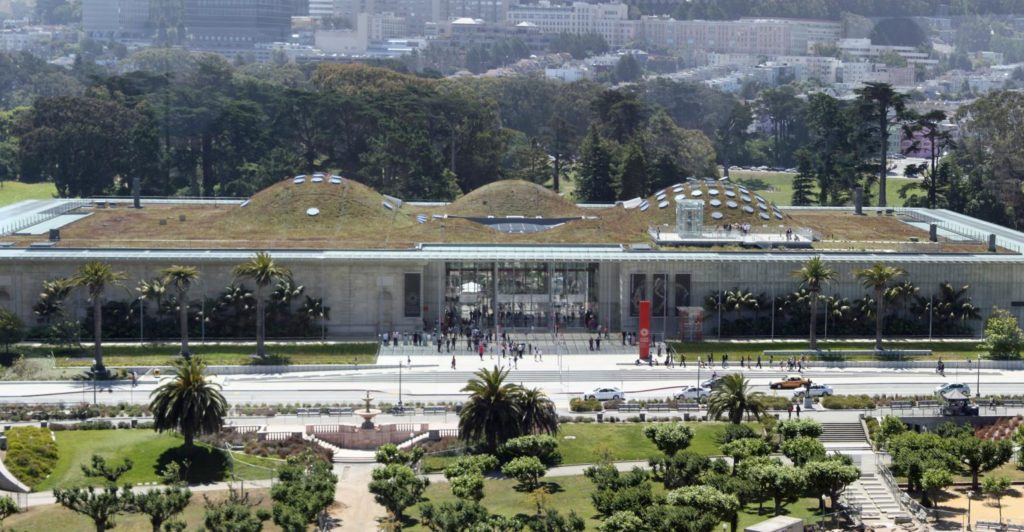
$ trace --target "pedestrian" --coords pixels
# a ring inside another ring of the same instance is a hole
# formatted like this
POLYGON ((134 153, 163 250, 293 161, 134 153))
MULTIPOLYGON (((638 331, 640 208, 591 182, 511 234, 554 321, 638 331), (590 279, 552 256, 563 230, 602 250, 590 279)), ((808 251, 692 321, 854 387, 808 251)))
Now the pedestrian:
POLYGON ((761 355, 758 355, 756 363, 756 368, 761 369, 762 367, 762 359, 761 355))
POLYGON ((728 353, 724 353, 722 356, 722 368, 727 368, 728 366, 728 353))
POLYGON ((622 345, 626 345, 626 341, 627 333, 626 331, 622 331, 621 336, 622 334, 622 345))
POLYGON ((589 339, 589 349, 590 351, 594 351, 594 338, 591 336, 589 339))
POLYGON ((683 368, 686 368, 686 358, 685 353, 680 353, 679 355, 681 363, 683 368))
POLYGON ((795 408, 797 420, 798 419, 800 418, 801 408, 801 407, 798 403, 795 408))
POLYGON ((514 369, 518 370, 518 357, 513 357, 513 361, 514 369))
POLYGON ((540 362, 543 362, 543 356, 542 349, 538 348, 537 351, 538 358, 540 362))
POLYGON ((456 369, 456 357, 453 355, 451 362, 451 369, 454 370, 456 369))
POLYGON ((407 355, 407 366, 410 367, 411 367, 411 356, 409 355, 407 355))
POLYGON ((600 347, 601 339, 599 336, 595 339, 595 344, 597 352, 598 351, 600 351, 600 347))
POLYGON ((788 419, 791 419, 793 414, 794 406, 791 402, 788 406, 788 419))

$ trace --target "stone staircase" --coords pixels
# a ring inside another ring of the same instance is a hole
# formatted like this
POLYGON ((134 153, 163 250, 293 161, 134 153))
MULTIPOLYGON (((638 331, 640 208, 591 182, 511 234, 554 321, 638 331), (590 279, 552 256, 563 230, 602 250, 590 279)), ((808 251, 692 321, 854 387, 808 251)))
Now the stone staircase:
POLYGON ((889 522, 896 523, 902 523, 911 521, 911 517, 902 507, 896 497, 881 478, 874 473, 862 473, 861 477, 845 489, 843 496, 847 503, 861 509, 860 516, 867 523, 889 522))
POLYGON ((336 464, 375 463, 375 453, 371 451, 363 451, 359 450, 343 449, 339 447, 310 434, 304 434, 303 438, 319 446, 332 452, 332 462, 336 464))
POLYGON ((819 439, 827 447, 831 444, 859 444, 865 446, 870 446, 860 422, 850 422, 848 423, 822 423, 823 431, 819 439))

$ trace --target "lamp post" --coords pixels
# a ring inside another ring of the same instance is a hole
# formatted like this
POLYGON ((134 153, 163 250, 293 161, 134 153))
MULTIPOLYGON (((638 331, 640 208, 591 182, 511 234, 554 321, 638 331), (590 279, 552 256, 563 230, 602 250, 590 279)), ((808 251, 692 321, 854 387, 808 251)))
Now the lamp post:
POLYGON ((967 517, 966 530, 971 531, 971 502, 974 495, 974 492, 970 490, 966 491, 968 502, 968 508, 967 517))
POLYGON ((401 411, 403 409, 402 394, 402 371, 403 365, 401 360, 399 360, 399 397, 398 406, 401 411))
POLYGON ((981 356, 980 352, 977 356, 977 370, 976 393, 976 397, 979 398, 981 397, 980 390, 980 368, 981 356))
POLYGON ((144 309, 145 305, 143 296, 138 296, 137 300, 139 304, 140 316, 139 328, 140 330, 140 348, 144 341, 144 309))

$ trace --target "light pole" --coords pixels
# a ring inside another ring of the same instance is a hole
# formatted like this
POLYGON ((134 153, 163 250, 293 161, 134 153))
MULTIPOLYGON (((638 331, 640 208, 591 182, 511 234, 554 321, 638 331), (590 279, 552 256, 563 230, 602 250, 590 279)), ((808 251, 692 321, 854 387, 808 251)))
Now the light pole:
POLYGON ((137 299, 139 304, 140 316, 140 323, 139 321, 140 329, 140 348, 144 341, 144 299, 141 295, 137 299))
POLYGON ((966 530, 971 531, 971 503, 974 493, 973 491, 969 490, 966 493, 968 501, 968 506, 967 519, 966 530))
POLYGON ((399 360, 399 397, 398 406, 401 411, 403 409, 402 394, 402 369, 403 365, 401 360, 399 360))
POLYGON ((980 398, 981 394, 980 393, 980 368, 981 356, 980 352, 977 356, 977 370, 976 393, 976 398, 980 398))

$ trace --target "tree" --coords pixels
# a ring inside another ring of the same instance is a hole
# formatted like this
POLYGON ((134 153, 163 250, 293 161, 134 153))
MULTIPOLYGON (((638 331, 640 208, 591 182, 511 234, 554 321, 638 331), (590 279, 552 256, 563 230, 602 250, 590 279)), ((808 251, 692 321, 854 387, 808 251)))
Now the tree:
POLYGON ((871 267, 856 271, 855 276, 864 287, 874 290, 876 328, 875 335, 875 350, 882 351, 882 332, 883 326, 885 293, 890 283, 905 274, 905 271, 897 267, 886 266, 881 263, 875 263, 871 267))
POLYGON ((254 510, 262 500, 250 501, 249 493, 236 490, 233 486, 229 486, 229 494, 226 499, 219 501, 212 501, 204 494, 204 524, 207 529, 213 531, 238 532, 260 532, 263 528, 263 522, 271 518, 270 512, 261 508, 254 510))
POLYGON ((890 438, 887 444, 887 449, 893 457, 892 461, 894 473, 907 478, 908 491, 923 490, 922 479, 925 471, 932 469, 943 469, 947 471, 959 470, 959 458, 949 449, 950 445, 943 437, 935 433, 919 433, 907 431, 890 438))
POLYGON ((1003 360, 1020 358, 1020 352, 1024 345, 1024 330, 1021 329, 1015 316, 1003 309, 994 308, 990 317, 986 320, 984 332, 984 339, 979 348, 987 350, 990 358, 1003 360))
POLYGON ((128 503, 129 511, 148 515, 153 532, 159 532, 165 523, 169 521, 176 515, 180 514, 188 505, 191 499, 192 493, 189 489, 175 486, 162 489, 152 489, 143 493, 134 493, 128 503))
POLYGON ((822 434, 823 428, 820 422, 813 419, 806 418, 802 419, 790 419, 784 420, 778 423, 776 430, 784 439, 789 439, 803 436, 804 437, 817 438, 822 434))
POLYGON ((883 445, 893 437, 905 432, 908 429, 906 425, 898 416, 886 415, 880 424, 878 435, 880 442, 883 445))
POLYGON ((372 480, 369 484, 369 491, 374 494, 376 501, 389 511, 397 523, 402 523, 404 510, 420 501, 423 493, 429 484, 427 479, 418 477, 412 469, 404 465, 391 464, 372 470, 372 480))
POLYGON ((647 508, 651 506, 654 500, 650 480, 650 473, 639 468, 635 468, 626 474, 621 474, 612 464, 604 463, 586 469, 583 474, 595 484, 596 489, 591 495, 592 502, 596 510, 603 516, 609 516, 620 511, 631 511, 639 515, 647 508))
POLYGON ((448 479, 452 493, 457 498, 465 500, 480 501, 484 496, 483 490, 484 488, 484 478, 482 474, 477 472, 470 472, 448 479))
POLYGON ((388 443, 379 447, 375 453, 375 462, 383 464, 398 464, 411 466, 419 461, 425 453, 423 447, 414 447, 407 451, 400 449, 394 443, 388 443))
MULTIPOLYGON (((486 526, 492 524, 493 517, 482 504, 476 501, 460 499, 454 502, 446 502, 436 506, 432 503, 425 503, 420 506, 420 522, 428 529, 435 532, 462 532, 466 530, 491 529, 486 526)), ((503 529, 495 527, 495 531, 503 529)))
POLYGON ((162 270, 163 281, 164 285, 173 285, 177 292, 177 301, 179 312, 179 320, 181 343, 181 356, 185 358, 191 358, 188 343, 188 292, 190 288, 199 278, 199 271, 193 266, 173 265, 162 270))
POLYGON ((801 287, 806 289, 810 295, 810 318, 809 347, 813 350, 817 349, 816 325, 817 317, 817 305, 822 287, 836 279, 838 274, 835 270, 827 266, 823 259, 819 255, 810 259, 800 269, 793 272, 794 277, 801 281, 801 287))
POLYGON ((793 500, 803 492, 805 485, 805 478, 802 470, 777 463, 767 463, 758 465, 748 470, 747 476, 757 479, 756 483, 764 487, 766 493, 772 497, 774 503, 775 515, 780 515, 782 510, 782 502, 789 500, 793 500))
POLYGON ((620 83, 637 81, 642 77, 643 71, 641 66, 633 54, 629 53, 621 56, 614 68, 613 75, 614 82, 620 83))
POLYGON ((489 471, 493 471, 498 468, 499 462, 494 456, 486 454, 461 456, 443 470, 446 479, 450 480, 456 477, 468 474, 475 473, 481 474, 489 471))
POLYGON ((824 496, 829 496, 832 508, 836 508, 839 494, 849 485, 859 479, 861 471, 855 466, 846 464, 839 460, 829 459, 809 462, 803 468, 806 478, 808 487, 817 497, 820 501, 820 510, 823 515, 825 511, 824 496))
POLYGON ((941 491, 945 487, 953 484, 953 477, 951 472, 946 469, 938 468, 936 469, 929 469, 924 471, 921 477, 921 481, 922 499, 921 504, 926 507, 931 507, 933 499, 937 491, 941 491))
POLYGON ((11 346, 23 340, 25 336, 25 326, 23 321, 15 314, 4 308, 0 308, 0 345, 5 353, 10 352, 11 346))
POLYGON ((770 454, 771 448, 762 438, 742 438, 721 445, 721 452, 733 459, 733 466, 732 471, 735 476, 739 463, 748 458, 758 456, 766 456, 770 454))
POLYGON ((115 517, 126 510, 127 504, 133 497, 130 489, 127 485, 120 491, 114 485, 99 489, 90 486, 86 488, 77 487, 68 489, 58 488, 53 490, 54 497, 59 504, 72 511, 86 516, 92 520, 97 532, 102 532, 115 526, 115 517))
POLYGON ((708 400, 708 416, 712 419, 719 419, 725 414, 732 424, 741 424, 744 414, 753 415, 758 420, 765 411, 763 401, 764 393, 752 391, 748 380, 739 373, 735 373, 724 376, 721 382, 711 393, 708 400))
POLYGON ((90 261, 81 266, 79 271, 70 279, 74 286, 86 288, 93 303, 94 343, 94 359, 93 372, 98 375, 105 375, 106 371, 103 361, 102 354, 102 297, 106 288, 120 284, 126 277, 124 272, 114 271, 109 264, 97 261, 90 261))
POLYGON ((288 458, 284 466, 278 469, 278 483, 274 484, 271 490, 271 497, 273 501, 273 521, 284 530, 290 532, 305 532, 311 522, 324 515, 328 506, 333 503, 338 480, 332 469, 331 464, 316 457, 312 453, 306 452, 288 458))
POLYGON ((797 153, 797 175, 793 177, 792 185, 793 189, 791 200, 792 205, 797 206, 808 206, 813 203, 814 185, 814 176, 809 154, 802 150, 797 153))
POLYGON ((503 466, 501 470, 504 475, 515 479, 529 491, 537 488, 540 478, 545 475, 546 470, 545 466, 538 458, 531 456, 516 457, 503 466))
POLYGON ((649 172, 647 160, 643 147, 639 142, 631 142, 624 149, 618 173, 618 196, 620 200, 626 200, 647 195, 650 187, 647 182, 649 172))
POLYGON ((825 458, 826 452, 825 447, 817 439, 808 437, 801 436, 796 438, 789 439, 782 444, 781 449, 784 455, 788 457, 798 468, 810 462, 825 458))
POLYGON ((662 481, 666 489, 672 489, 688 485, 696 484, 701 474, 712 466, 712 462, 708 458, 690 451, 681 451, 670 457, 651 458, 649 462, 655 478, 662 481))
POLYGON ((1007 440, 994 441, 980 439, 972 433, 965 432, 958 435, 950 441, 950 450, 962 464, 966 466, 971 475, 972 490, 979 491, 979 473, 989 471, 1009 461, 1012 455, 1012 443, 1007 440))
POLYGON ((932 110, 922 115, 912 112, 908 112, 909 125, 904 127, 904 136, 913 139, 909 151, 917 151, 920 147, 920 142, 916 140, 917 134, 922 134, 928 140, 929 162, 927 180, 927 207, 933 209, 937 208, 938 178, 937 160, 944 150, 952 144, 952 137, 951 132, 943 130, 942 123, 948 118, 943 110, 932 110))
POLYGON ((266 302, 263 294, 265 289, 273 283, 291 276, 290 271, 277 265, 268 252, 258 252, 247 262, 236 266, 233 273, 236 278, 243 279, 251 279, 256 285, 255 300, 256 298, 257 356, 265 358, 266 354, 264 345, 265 339, 265 310, 266 302))
POLYGON ((996 500, 999 511, 999 521, 1002 525, 1002 499, 1007 495, 1012 483, 1009 477, 1005 476, 986 476, 982 483, 982 489, 984 494, 996 500))
POLYGON ((488 451, 494 452, 499 444, 522 433, 521 428, 522 414, 520 404, 521 387, 515 384, 505 382, 510 369, 500 369, 496 366, 492 370, 480 369, 461 391, 469 393, 469 397, 461 412, 459 421, 460 439, 467 441, 484 441, 488 451))
POLYGON ((877 128, 876 134, 880 152, 879 171, 879 191, 878 206, 886 207, 886 185, 888 158, 889 127, 893 123, 890 114, 894 114, 896 122, 902 121, 905 112, 907 96, 896 92, 888 83, 867 82, 864 87, 855 90, 861 108, 866 120, 874 120, 877 128))
POLYGON ((548 397, 540 388, 525 388, 519 395, 518 402, 522 417, 522 433, 527 434, 554 434, 558 432, 558 419, 553 402, 548 397))
POLYGON ((613 186, 613 155, 607 141, 599 136, 596 126, 592 125, 580 145, 575 181, 576 185, 575 194, 577 199, 584 202, 606 202, 613 201, 615 197, 613 186))
POLYGON ((498 453, 502 460, 507 462, 515 458, 526 456, 532 456, 537 458, 548 467, 561 463, 562 457, 558 447, 558 442, 554 437, 547 435, 527 435, 510 439, 503 444, 499 446, 498 453))
POLYGON ((209 380, 205 374, 206 365, 204 361, 196 357, 188 359, 179 359, 174 362, 175 376, 165 381, 150 394, 151 398, 150 407, 154 417, 154 429, 159 432, 166 430, 177 430, 184 438, 185 451, 192 451, 196 434, 211 434, 220 430, 227 412, 227 404, 220 390, 221 386, 209 380))
POLYGON ((740 508, 739 502, 735 495, 727 494, 708 486, 687 486, 670 491, 667 495, 666 502, 671 505, 688 506, 715 516, 721 521, 731 521, 734 515, 736 515, 740 508))
POLYGON ((660 423, 648 425, 643 429, 643 434, 661 451, 670 457, 674 456, 677 452, 681 451, 688 447, 694 436, 692 429, 684 424, 676 422, 677 423, 660 423))
POLYGON ((635 532, 647 529, 644 521, 633 512, 629 511, 622 511, 613 514, 603 521, 599 527, 599 532, 635 532))
POLYGON ((133 463, 131 459, 126 458, 121 464, 114 466, 108 465, 106 461, 103 457, 94 454, 91 458, 91 465, 82 464, 81 469, 84 475, 88 477, 102 478, 111 486, 116 486, 117 480, 126 473, 133 467, 133 463))

